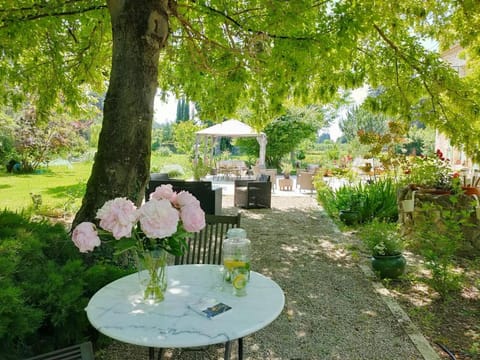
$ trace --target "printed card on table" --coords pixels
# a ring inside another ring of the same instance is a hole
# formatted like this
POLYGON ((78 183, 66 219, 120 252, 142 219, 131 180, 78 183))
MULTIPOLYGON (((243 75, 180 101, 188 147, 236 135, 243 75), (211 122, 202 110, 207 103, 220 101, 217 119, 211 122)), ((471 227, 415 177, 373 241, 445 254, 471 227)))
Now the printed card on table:
POLYGON ((210 319, 223 313, 231 309, 232 308, 228 305, 218 301, 212 298, 210 299, 203 299, 193 304, 188 305, 189 308, 193 310, 197 313, 210 319))

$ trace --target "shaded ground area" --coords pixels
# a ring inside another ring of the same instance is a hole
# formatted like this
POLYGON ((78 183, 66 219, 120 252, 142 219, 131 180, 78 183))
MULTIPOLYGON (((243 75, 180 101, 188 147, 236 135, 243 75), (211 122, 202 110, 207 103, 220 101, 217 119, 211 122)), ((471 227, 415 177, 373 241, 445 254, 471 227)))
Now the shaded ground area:
MULTIPOLYGON (((343 236, 317 205, 314 196, 295 197, 272 197, 272 209, 258 210, 243 210, 242 224, 252 241, 252 269, 273 278, 285 290, 286 302, 284 310, 277 320, 261 331, 244 339, 245 359, 419 359, 423 358, 361 270, 343 249, 342 240, 343 236)), ((144 348, 114 342, 108 349, 108 355, 97 354, 99 359, 146 359, 149 352, 144 348)), ((197 353, 175 350, 167 352, 167 358, 178 359, 223 359, 222 347, 210 347, 207 352, 197 353)), ((225 213, 236 213, 231 196, 224 196, 225 213)))

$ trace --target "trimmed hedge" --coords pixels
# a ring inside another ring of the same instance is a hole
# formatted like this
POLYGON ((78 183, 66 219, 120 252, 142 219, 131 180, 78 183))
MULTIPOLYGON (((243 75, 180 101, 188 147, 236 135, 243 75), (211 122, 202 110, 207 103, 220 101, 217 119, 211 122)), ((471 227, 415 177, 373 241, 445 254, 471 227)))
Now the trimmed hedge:
POLYGON ((46 221, 30 221, 25 215, 4 211, 0 215, 0 352, 5 359, 16 359, 50 351, 97 337, 97 332, 90 326, 84 310, 90 297, 102 286, 130 272, 110 264, 95 264, 87 267, 83 256, 73 244, 66 229, 60 224, 53 225, 46 221))

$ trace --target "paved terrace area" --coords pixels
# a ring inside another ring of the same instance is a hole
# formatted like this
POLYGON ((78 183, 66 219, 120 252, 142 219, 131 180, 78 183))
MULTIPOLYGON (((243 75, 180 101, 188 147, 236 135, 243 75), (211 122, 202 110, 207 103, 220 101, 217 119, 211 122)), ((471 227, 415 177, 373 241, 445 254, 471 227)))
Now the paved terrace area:
MULTIPOLYGON (((233 184, 219 183, 224 189, 223 204, 224 212, 230 215, 242 211, 242 224, 252 242, 252 269, 273 278, 285 292, 286 301, 284 310, 274 322, 262 330, 244 339, 245 359, 253 360, 278 359, 292 360, 333 359, 351 360, 366 359, 391 360, 422 359, 440 359, 436 353, 383 286, 376 281, 368 266, 367 256, 351 256, 349 250, 359 241, 341 232, 317 203, 315 194, 276 191, 272 197, 272 209, 242 210, 233 207, 233 184)), ((148 352, 145 348, 114 342, 98 359, 148 359, 148 352)), ((214 345, 201 353, 177 349, 168 349, 166 359, 223 359, 223 347, 214 345)))
MULTIPOLYGON (((279 180, 284 178, 281 176, 277 176, 275 185, 273 186, 272 197, 288 197, 307 196, 312 195, 316 192, 314 191, 303 190, 301 191, 297 188, 296 181, 296 175, 289 176, 293 182, 293 186, 292 191, 281 191, 279 188, 279 180)), ((227 179, 208 176, 205 180, 208 181, 212 181, 212 187, 215 188, 221 187, 223 189, 221 193, 225 196, 234 195, 234 178, 227 179)), ((241 179, 249 179, 247 176, 241 179)))

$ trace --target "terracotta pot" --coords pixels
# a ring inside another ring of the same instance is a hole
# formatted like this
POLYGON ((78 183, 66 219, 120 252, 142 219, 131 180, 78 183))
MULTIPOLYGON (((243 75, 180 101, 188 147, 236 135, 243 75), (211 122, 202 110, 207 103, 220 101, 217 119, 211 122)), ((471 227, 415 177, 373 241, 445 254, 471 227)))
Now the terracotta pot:
POLYGON ((480 188, 474 187, 469 187, 465 186, 461 188, 464 191, 465 195, 480 195, 480 188))

